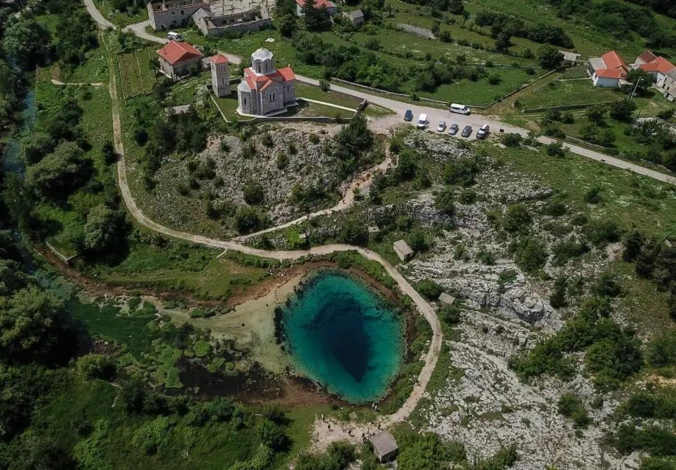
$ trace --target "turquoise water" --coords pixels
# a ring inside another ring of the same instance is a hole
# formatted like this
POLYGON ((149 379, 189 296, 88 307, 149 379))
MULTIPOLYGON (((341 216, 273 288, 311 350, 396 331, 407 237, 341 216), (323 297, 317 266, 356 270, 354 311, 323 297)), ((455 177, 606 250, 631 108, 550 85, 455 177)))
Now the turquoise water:
POLYGON ((404 353, 403 320, 394 310, 387 307, 381 297, 372 291, 362 282, 336 270, 323 270, 308 278, 296 296, 292 297, 282 311, 281 322, 286 340, 287 348, 298 370, 313 380, 323 385, 331 392, 350 402, 357 403, 375 401, 382 398, 399 371, 404 353))

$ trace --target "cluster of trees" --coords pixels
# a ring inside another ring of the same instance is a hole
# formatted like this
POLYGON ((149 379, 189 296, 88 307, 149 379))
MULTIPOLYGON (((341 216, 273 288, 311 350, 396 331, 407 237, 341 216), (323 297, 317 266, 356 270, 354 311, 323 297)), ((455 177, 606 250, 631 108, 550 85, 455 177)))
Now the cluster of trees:
POLYGON ((483 66, 471 66, 465 65, 465 56, 459 56, 455 61, 448 58, 444 58, 440 61, 428 62, 420 66, 416 66, 412 71, 413 87, 414 91, 434 92, 439 85, 449 84, 462 79, 467 79, 474 82, 484 78, 493 79, 493 75, 489 75, 487 69, 483 66))
POLYGON ((528 24, 519 18, 501 13, 488 10, 482 10, 476 14, 474 20, 477 26, 482 27, 490 27, 491 31, 491 36, 496 39, 502 37, 506 40, 513 36, 528 39, 538 43, 545 43, 566 48, 573 48, 574 44, 572 40, 561 27, 542 23, 534 24, 528 24))
POLYGON ((660 14, 666 15, 676 19, 676 6, 671 2, 660 0, 627 0, 633 3, 650 8, 656 12, 660 14))
POLYGON ((455 15, 465 15, 466 13, 462 0, 405 0, 409 3, 429 7, 434 10, 443 11, 447 11, 455 15))
POLYGON ((402 82, 401 77, 407 75, 407 71, 380 59, 372 52, 363 52, 358 46, 337 46, 330 42, 326 42, 316 35, 306 32, 299 32, 294 37, 292 43, 296 51, 296 58, 307 65, 320 65, 325 67, 325 74, 327 78, 333 77, 391 91, 400 91, 402 82))
POLYGON ((657 120, 644 120, 631 127, 627 128, 628 133, 631 137, 646 148, 642 151, 633 151, 625 152, 630 159, 649 161, 656 164, 664 166, 670 170, 676 171, 676 138, 668 124, 657 120))
POLYGON ((352 119, 348 125, 344 126, 334 138, 333 154, 338 160, 340 164, 340 172, 343 176, 347 176, 362 167, 369 162, 368 157, 373 147, 374 141, 373 133, 368 129, 366 118, 361 114, 357 114, 352 119))
POLYGON ((676 320, 676 247, 666 245, 663 240, 644 236, 641 232, 634 230, 627 235, 624 240, 623 260, 630 262, 634 262, 636 271, 639 276, 652 280, 663 290, 668 290, 670 294, 669 301, 670 313, 673 319, 676 320))
POLYGON ((597 295, 585 303, 575 317, 567 322, 563 329, 555 335, 539 343, 531 352, 510 358, 509 364, 521 378, 528 379, 545 374, 557 376, 564 380, 571 380, 576 373, 575 362, 568 354, 585 351, 586 369, 594 375, 594 381, 597 387, 603 390, 615 388, 625 380, 639 371, 643 363, 640 341, 636 338, 633 330, 621 327, 609 317, 612 311, 609 296, 604 294, 617 294, 617 288, 608 285, 609 281, 605 280, 593 289, 597 295))
POLYGON ((573 16, 583 18, 601 31, 623 38, 633 31, 644 37, 649 38, 648 47, 663 47, 673 45, 676 38, 671 32, 662 29, 650 9, 640 5, 650 6, 655 10, 663 13, 676 11, 670 3, 657 0, 629 0, 638 5, 616 0, 604 0, 597 2, 589 2, 585 0, 547 0, 557 7, 559 15, 565 17, 573 16), (653 4, 659 4, 659 8, 654 7, 653 4))

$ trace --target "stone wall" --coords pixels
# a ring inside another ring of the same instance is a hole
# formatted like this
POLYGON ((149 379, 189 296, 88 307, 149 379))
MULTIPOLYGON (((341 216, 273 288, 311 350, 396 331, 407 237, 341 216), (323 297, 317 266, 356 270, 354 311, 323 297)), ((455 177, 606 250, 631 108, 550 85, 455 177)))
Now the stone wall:
POLYGON ((148 3, 147 7, 149 16, 150 24, 155 31, 160 30, 169 29, 174 26, 185 25, 194 13, 198 10, 202 8, 209 10, 210 6, 208 2, 200 0, 182 0, 178 1, 167 1, 148 3))

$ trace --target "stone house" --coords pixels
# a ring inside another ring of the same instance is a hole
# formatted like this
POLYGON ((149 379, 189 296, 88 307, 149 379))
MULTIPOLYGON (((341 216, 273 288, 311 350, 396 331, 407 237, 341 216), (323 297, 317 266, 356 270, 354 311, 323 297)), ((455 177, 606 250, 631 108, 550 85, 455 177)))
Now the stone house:
POLYGON ((405 262, 411 259, 415 253, 406 242, 404 239, 393 242, 393 249, 397 255, 400 259, 400 260, 405 262))
MULTIPOLYGON (((332 1, 328 0, 315 0, 315 8, 326 8, 328 14, 331 16, 335 15, 337 11, 337 7, 332 1)), ((297 16, 301 17, 304 16, 303 7, 305 6, 306 0, 295 0, 297 5, 296 10, 297 16)))
POLYGON ((398 446, 392 434, 386 431, 382 431, 368 438, 373 448, 375 454, 381 464, 393 460, 396 456, 398 452, 398 446))
POLYGON ((670 101, 676 101, 676 69, 669 72, 664 79, 662 87, 664 91, 664 96, 670 101))
POLYGON ((664 83, 669 72, 673 71, 676 67, 663 57, 657 56, 654 53, 647 51, 637 57, 633 68, 638 68, 653 76, 655 84, 660 88, 664 88, 664 83))
POLYGON ((343 13, 344 17, 349 20, 354 27, 359 27, 364 23, 365 19, 363 12, 359 9, 352 11, 343 13))
POLYGON ((289 107, 297 105, 295 94, 295 74, 290 66, 278 69, 274 68, 274 54, 265 48, 260 48, 251 55, 251 67, 245 69, 243 78, 237 88, 238 98, 238 113, 242 115, 255 116, 266 116, 284 113, 289 107))
POLYGON ((189 74, 191 68, 196 66, 202 68, 201 62, 203 57, 202 53, 190 44, 183 42, 170 41, 161 49, 157 51, 159 57, 160 67, 160 71, 173 80, 177 80, 189 74))
POLYGON ((147 7, 150 25, 155 31, 169 29, 174 26, 178 26, 185 25, 196 11, 203 9, 209 10, 210 7, 209 0, 163 0, 148 3, 147 7))
POLYGON ((212 5, 211 10, 201 9, 195 12, 192 16, 193 21, 204 36, 215 37, 223 35, 226 31, 237 32, 254 32, 269 26, 273 23, 272 22, 269 12, 266 8, 254 9, 249 9, 238 11, 229 11, 226 13, 223 9, 217 10, 218 6, 212 5))

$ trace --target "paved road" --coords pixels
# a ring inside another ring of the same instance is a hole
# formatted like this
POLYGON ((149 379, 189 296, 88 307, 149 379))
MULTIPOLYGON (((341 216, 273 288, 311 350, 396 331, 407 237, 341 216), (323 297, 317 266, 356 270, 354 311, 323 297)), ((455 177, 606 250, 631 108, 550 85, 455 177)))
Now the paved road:
MULTIPOLYGON (((430 346, 424 358, 425 363, 412 392, 400 409, 391 415, 381 417, 379 421, 384 426, 389 426, 403 421, 411 414, 424 394, 440 354, 443 336, 439 320, 434 309, 408 282, 394 267, 377 253, 361 247, 337 244, 314 247, 308 250, 288 251, 269 251, 252 248, 232 241, 219 240, 176 230, 162 225, 145 216, 136 204, 128 184, 120 112, 120 107, 115 74, 110 73, 109 78, 115 150, 120 156, 117 165, 117 182, 124 202, 131 216, 141 225, 168 236, 216 248, 237 251, 257 256, 282 260, 294 260, 311 255, 325 255, 342 251, 357 251, 365 258, 379 263, 396 282, 401 292, 411 298, 419 312, 429 323, 433 333, 430 346)), ((99 33, 106 50, 106 57, 110 71, 114 70, 113 57, 99 33)), ((352 199, 347 198, 342 204, 350 204, 352 199)))
POLYGON ((115 25, 104 17, 96 7, 93 0, 84 0, 84 3, 89 13, 92 18, 98 25, 102 29, 111 28, 116 29, 115 25))
MULTIPOLYGON (((483 124, 488 124, 494 133, 502 130, 506 133, 517 133, 526 137, 529 130, 503 123, 498 118, 481 115, 464 115, 451 113, 447 110, 405 103, 397 100, 338 85, 332 84, 331 89, 335 91, 349 95, 389 109, 395 112, 396 116, 382 118, 383 122, 388 126, 401 122, 406 111, 411 110, 416 121, 420 114, 427 114, 430 127, 433 131, 440 121, 445 121, 448 127, 452 123, 458 124, 461 129, 468 125, 474 129, 471 139, 475 138, 476 132, 483 124)), ((676 185, 676 179, 664 173, 631 163, 622 160, 608 155, 572 144, 566 144, 563 146, 571 152, 584 157, 613 166, 624 169, 670 184, 676 185)), ((129 31, 146 40, 161 44, 169 42, 166 38, 156 36, 145 31, 150 22, 146 21, 126 27, 124 31, 129 31)), ((84 0, 92 17, 102 27, 115 27, 103 17, 93 4, 93 0, 84 0)), ((220 51, 232 64, 239 64, 243 58, 236 55, 220 51)), ((313 78, 297 75, 298 80, 305 83, 318 86, 320 82, 313 78)), ((540 137, 537 141, 546 144, 555 141, 547 137, 540 137)))

